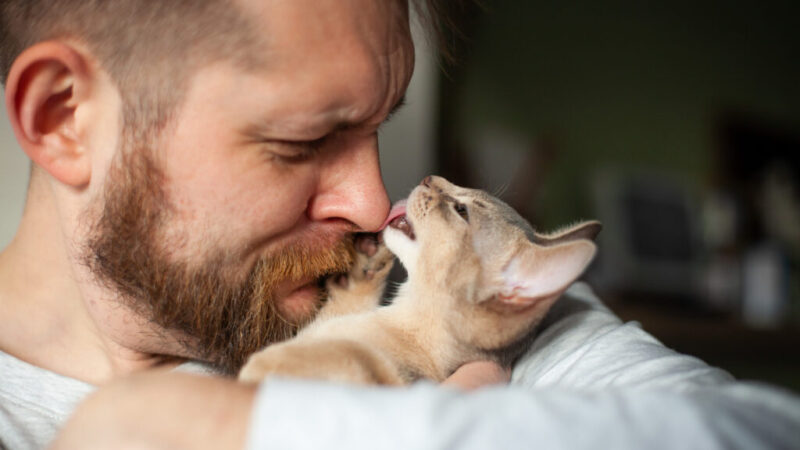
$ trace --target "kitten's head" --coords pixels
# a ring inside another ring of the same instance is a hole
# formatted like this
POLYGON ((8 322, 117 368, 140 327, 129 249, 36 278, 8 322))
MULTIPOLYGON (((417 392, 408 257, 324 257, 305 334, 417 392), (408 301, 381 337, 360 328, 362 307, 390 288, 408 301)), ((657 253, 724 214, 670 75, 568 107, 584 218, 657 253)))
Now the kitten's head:
POLYGON ((410 195, 404 208, 395 209, 383 236, 390 250, 397 255, 409 273, 409 282, 417 293, 447 294, 449 304, 442 311, 449 315, 445 321, 453 327, 451 331, 456 338, 483 350, 501 350, 524 338, 543 317, 557 298, 583 271, 593 258, 596 248, 592 240, 601 229, 598 221, 584 222, 552 234, 537 234, 522 217, 506 204, 482 191, 456 186, 439 177, 427 177, 410 195))

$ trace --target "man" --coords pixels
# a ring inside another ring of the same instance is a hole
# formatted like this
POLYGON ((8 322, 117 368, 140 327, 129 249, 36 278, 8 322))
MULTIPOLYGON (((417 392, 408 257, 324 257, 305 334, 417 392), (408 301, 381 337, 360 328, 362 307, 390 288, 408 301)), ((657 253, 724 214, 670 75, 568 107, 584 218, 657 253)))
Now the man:
MULTIPOLYGON (((60 367, 42 354, 27 357, 54 371, 99 383, 119 373, 171 362, 162 356, 203 359, 229 372, 237 368, 247 354, 286 334, 313 311, 317 290, 313 282, 322 275, 346 267, 349 255, 343 242, 348 232, 378 229, 389 207, 379 174, 376 129, 401 100, 412 71, 413 57, 404 4, 397 2, 369 7, 359 23, 340 16, 338 6, 313 5, 326 18, 299 34, 293 29, 302 5, 281 5, 277 14, 254 1, 237 7, 219 1, 206 6, 151 6, 155 11, 140 12, 129 2, 120 11, 153 33, 161 33, 185 20, 194 23, 178 40, 132 36, 133 42, 118 42, 114 30, 85 31, 106 34, 87 44, 67 33, 29 47, 16 58, 7 78, 7 97, 16 136, 35 164, 28 209, 19 237, 7 251, 18 260, 42 260, 14 254, 28 251, 26 230, 42 224, 60 225, 59 229, 38 229, 37 242, 48 246, 47 253, 63 252, 42 277, 54 288, 52 269, 62 267, 75 275, 62 281, 60 305, 83 304, 94 335, 61 339, 66 347, 78 339, 105 342, 96 362, 80 368, 60 367), (116 53, 105 56, 103 46, 131 46, 129 58, 146 62, 135 68, 116 53), (225 37, 208 37, 195 44, 194 32, 225 37), (153 90, 148 84, 153 76, 164 77, 153 90), (342 66, 341 55, 350 57, 352 64, 342 66), (34 217, 37 208, 50 217, 34 217)), ((99 14, 78 9, 64 14, 99 14)), ((117 27, 115 19, 106 19, 106 27, 117 27)), ((99 347, 82 342, 79 348, 99 347)))
MULTIPOLYGON (((7 109, 18 142, 34 163, 25 212, 16 238, 0 256, 0 366, 5 384, 0 389, 0 441, 11 448, 44 446, 78 401, 103 384, 78 410, 56 443, 61 448, 157 447, 162 448, 220 448, 352 445, 454 446, 463 438, 478 446, 501 438, 519 446, 531 445, 530 434, 545 438, 529 421, 552 416, 548 431, 563 431, 574 424, 591 433, 609 429, 596 418, 607 416, 622 434, 615 442, 642 446, 648 441, 626 432, 620 421, 630 411, 644 412, 665 398, 676 403, 675 414, 698 410, 697 404, 678 393, 710 383, 730 383, 728 374, 669 351, 636 328, 624 326, 578 285, 514 374, 515 380, 533 390, 543 386, 569 388, 562 396, 530 398, 513 388, 486 390, 472 396, 423 384, 404 391, 358 389, 271 379, 259 388, 239 385, 227 378, 186 375, 194 360, 223 373, 234 373, 249 352, 287 336, 312 315, 318 301, 317 279, 344 269, 352 256, 348 240, 354 231, 375 231, 389 212, 378 166, 376 130, 401 103, 414 65, 406 0, 334 0, 165 2, 5 1, 3 5, 3 61, 7 109), (578 387, 633 386, 646 383, 672 389, 643 396, 599 397, 569 390, 578 387), (582 414, 558 415, 570 404, 582 414)), ((468 388, 506 379, 499 367, 475 362, 453 375, 451 382, 468 388)), ((740 400, 726 391, 707 393, 715 413, 740 400)), ((697 427, 700 438, 709 439, 735 420, 731 420, 697 427)), ((740 435, 761 437, 765 426, 760 421, 740 435)))
MULTIPOLYGON (((351 257, 347 237, 354 231, 375 231, 385 219, 389 207, 378 167, 376 128, 400 105, 412 72, 413 56, 406 2, 155 2, 151 4, 123 1, 97 3, 60 1, 4 3, 4 78, 8 111, 18 141, 34 163, 25 213, 17 235, 0 260, 3 321, 0 347, 8 355, 52 373, 95 385, 150 367, 173 367, 187 360, 202 360, 223 373, 235 373, 249 353, 287 336, 313 313, 320 296, 315 282, 323 275, 346 269, 351 257)), ((70 387, 86 394, 87 385, 70 387)))

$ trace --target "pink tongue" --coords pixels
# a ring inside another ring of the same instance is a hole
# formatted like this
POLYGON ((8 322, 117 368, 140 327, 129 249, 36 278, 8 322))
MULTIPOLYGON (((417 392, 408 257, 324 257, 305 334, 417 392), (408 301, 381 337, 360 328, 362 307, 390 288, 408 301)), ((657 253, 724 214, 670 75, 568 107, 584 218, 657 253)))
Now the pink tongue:
POLYGON ((383 224, 379 229, 382 230, 393 220, 398 217, 404 216, 406 213, 406 205, 407 201, 405 199, 397 202, 391 209, 386 219, 383 224))

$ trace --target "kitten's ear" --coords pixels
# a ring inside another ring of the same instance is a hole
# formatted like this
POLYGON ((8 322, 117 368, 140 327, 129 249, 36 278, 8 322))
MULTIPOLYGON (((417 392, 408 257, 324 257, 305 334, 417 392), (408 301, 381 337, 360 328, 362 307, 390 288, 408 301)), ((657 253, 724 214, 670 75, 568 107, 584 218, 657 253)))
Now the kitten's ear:
POLYGON ((530 304, 537 300, 558 295, 580 276, 595 255, 596 247, 591 241, 584 239, 579 239, 551 246, 542 246, 531 243, 525 247, 513 257, 503 270, 502 275, 502 284, 497 300, 505 304, 523 306, 530 304))
POLYGON ((559 230, 553 233, 545 234, 534 233, 536 238, 536 243, 540 245, 549 246, 555 245, 579 239, 585 239, 593 241, 603 228, 599 221, 585 221, 570 227, 559 230))

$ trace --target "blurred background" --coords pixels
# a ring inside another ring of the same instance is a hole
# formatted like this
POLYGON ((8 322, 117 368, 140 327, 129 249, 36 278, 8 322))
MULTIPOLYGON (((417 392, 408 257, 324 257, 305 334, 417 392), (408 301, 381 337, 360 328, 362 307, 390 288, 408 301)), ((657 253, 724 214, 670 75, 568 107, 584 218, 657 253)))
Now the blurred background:
POLYGON ((765 380, 800 390, 800 91, 800 1, 782 1, 556 1, 496 0, 477 7, 456 10, 467 38, 457 49, 458 66, 448 66, 439 80, 433 171, 459 184, 495 191, 544 232, 580 219, 597 218, 604 224, 598 257, 586 277, 599 294, 624 320, 635 320, 669 346, 725 368, 740 378, 765 380))
MULTIPOLYGON (((635 320, 668 346, 724 368, 740 378, 762 380, 800 390, 800 120, 800 1, 574 1, 484 0, 484 6, 453 9, 466 39, 454 39, 457 65, 443 64, 416 28, 417 66, 404 110, 381 130, 381 163, 392 200, 403 198, 427 173, 441 174, 455 183, 492 191, 515 207, 538 229, 546 232, 581 219, 595 218, 604 222, 599 255, 585 278, 623 320, 635 320)), ((0 125, 0 249, 11 240, 22 212, 29 162, 15 144, 4 113, 0 125)))

